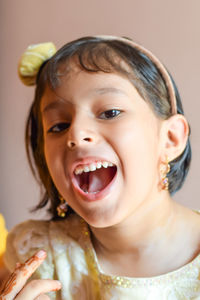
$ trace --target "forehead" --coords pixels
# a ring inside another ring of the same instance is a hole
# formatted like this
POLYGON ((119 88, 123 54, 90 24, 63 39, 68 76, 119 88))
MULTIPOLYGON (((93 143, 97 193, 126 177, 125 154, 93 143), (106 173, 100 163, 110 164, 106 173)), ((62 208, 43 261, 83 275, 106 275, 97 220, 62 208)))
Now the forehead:
POLYGON ((45 86, 44 95, 48 90, 48 94, 58 94, 64 91, 69 93, 73 88, 73 93, 78 92, 81 87, 81 91, 86 90, 92 89, 97 90, 97 89, 101 90, 101 94, 105 94, 105 91, 116 93, 120 91, 117 89, 117 85, 123 85, 124 82, 134 85, 131 81, 131 77, 133 73, 130 68, 121 58, 117 57, 115 59, 115 63, 118 64, 118 70, 111 64, 107 62, 99 60, 99 64, 96 70, 90 64, 91 62, 87 61, 88 59, 83 63, 77 55, 76 55, 71 58, 56 64, 54 71, 50 64, 50 68, 45 70, 43 77, 47 79, 44 85, 45 86), (49 69, 52 71, 49 73, 49 69))
MULTIPOLYGON (((140 78, 138 78, 137 69, 135 72, 132 65, 131 67, 117 52, 103 44, 102 50, 101 48, 101 44, 95 50, 94 53, 89 49, 84 50, 71 56, 65 56, 61 57, 57 60, 54 58, 50 60, 45 69, 42 77, 44 78, 43 84, 46 77, 46 83, 43 85, 46 86, 45 93, 49 89, 52 94, 58 94, 62 91, 68 92, 68 96, 75 84, 83 89, 83 86, 78 78, 81 77, 88 78, 88 80, 85 84, 85 88, 92 88, 91 85, 95 89, 94 85, 101 85, 100 89, 106 88, 110 88, 110 86, 106 86, 107 81, 106 77, 109 77, 109 82, 113 81, 113 86, 111 88, 116 88, 120 81, 128 81, 137 91, 142 98, 147 100, 146 97, 146 93, 142 82, 140 78), (112 75, 118 76, 117 83, 110 79, 115 77, 112 75), (79 76, 80 74, 84 74, 84 76, 79 76), (99 49, 103 51, 95 52, 95 51, 99 51, 99 49)), ((77 92, 74 88, 73 94, 77 92)))
POLYGON ((160 96, 166 102, 165 96, 167 96, 165 88, 162 81, 156 72, 155 68, 147 61, 134 48, 128 49, 121 46, 123 45, 108 45, 104 43, 98 44, 85 44, 80 47, 76 45, 78 48, 66 45, 66 47, 62 48, 48 63, 44 69, 46 71, 43 73, 44 81, 41 80, 42 92, 38 94, 42 95, 44 90, 44 86, 48 83, 54 92, 62 86, 63 80, 67 78, 69 79, 76 69, 88 72, 92 74, 104 72, 105 73, 115 73, 129 80, 136 89, 139 94, 149 105, 156 114, 160 116, 159 110, 155 104, 160 101, 160 96))
POLYGON ((71 74, 78 73, 80 70, 93 73, 97 73, 101 72, 108 73, 116 73, 125 77, 130 78, 136 77, 135 73, 133 69, 127 61, 123 58, 119 54, 109 47, 105 45, 97 45, 93 50, 89 48, 84 49, 80 49, 80 54, 79 52, 71 55, 64 54, 57 58, 55 57, 50 60, 45 68, 44 76, 47 80, 49 85, 54 89, 58 87, 63 77, 70 77, 71 74))
POLYGON ((58 87, 54 90, 47 86, 43 95, 41 103, 41 111, 47 111, 46 107, 50 107, 56 109, 56 105, 60 107, 66 104, 74 106, 81 107, 85 105, 96 105, 101 106, 109 104, 114 106, 121 105, 129 107, 135 106, 139 106, 144 107, 149 109, 149 106, 139 94, 133 84, 125 77, 115 73, 111 73, 97 72, 93 73, 84 71, 78 68, 74 68, 73 70, 65 75, 60 79, 60 83, 58 87))

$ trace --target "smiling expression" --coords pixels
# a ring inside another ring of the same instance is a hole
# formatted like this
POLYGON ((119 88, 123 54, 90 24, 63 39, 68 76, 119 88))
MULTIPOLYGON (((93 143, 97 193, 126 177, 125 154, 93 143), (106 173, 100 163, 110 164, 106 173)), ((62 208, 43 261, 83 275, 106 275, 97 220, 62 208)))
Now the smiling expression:
POLYGON ((155 198, 158 192, 158 164, 160 153, 159 135, 161 122, 155 115, 149 105, 143 100, 129 80, 119 75, 112 73, 90 73, 76 69, 62 78, 60 86, 54 91, 47 87, 41 101, 41 108, 44 133, 44 151, 48 168, 53 181, 58 190, 72 208, 92 226, 101 227, 111 226, 121 222, 133 213, 140 205, 155 198), (78 187, 74 171, 78 168, 90 167, 91 165, 106 162, 113 164, 113 179, 109 186, 101 193, 85 193, 78 187))

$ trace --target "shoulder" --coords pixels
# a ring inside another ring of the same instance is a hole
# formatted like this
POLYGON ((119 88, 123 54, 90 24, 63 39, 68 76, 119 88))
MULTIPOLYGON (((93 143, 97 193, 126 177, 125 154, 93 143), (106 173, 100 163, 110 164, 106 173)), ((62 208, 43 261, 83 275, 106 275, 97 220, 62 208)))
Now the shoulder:
POLYGON ((37 245, 39 246, 42 242, 42 246, 46 244, 48 240, 48 235, 49 221, 28 220, 28 221, 19 224, 12 229, 8 235, 7 242, 7 247, 9 243, 12 243, 14 247, 17 247, 19 254, 23 254, 29 250, 32 245, 37 245))
POLYGON ((48 250, 48 246, 49 242, 48 239, 49 221, 28 220, 15 226, 9 233, 7 237, 6 250, 4 257, 4 261, 9 270, 13 270, 15 266, 16 262, 23 262, 35 253, 39 249, 43 248, 44 250, 48 250))
POLYGON ((56 244, 65 244, 65 246, 73 241, 79 240, 80 234, 80 218, 76 215, 71 215, 66 219, 59 221, 49 221, 29 220, 19 224, 12 229, 9 233, 7 238, 7 242, 6 251, 4 257, 4 261, 9 270, 13 270, 15 266, 16 262, 23 262, 33 255, 37 250, 42 249, 46 251, 49 259, 52 257, 52 246, 56 244))

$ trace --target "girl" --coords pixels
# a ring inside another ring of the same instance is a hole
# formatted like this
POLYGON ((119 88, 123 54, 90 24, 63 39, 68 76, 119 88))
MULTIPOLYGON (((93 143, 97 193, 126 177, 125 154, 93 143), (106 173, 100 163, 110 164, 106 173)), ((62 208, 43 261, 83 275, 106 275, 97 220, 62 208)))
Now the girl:
POLYGON ((181 101, 175 84, 166 69, 154 55, 144 48, 125 38, 99 36, 82 38, 67 44, 56 53, 52 44, 43 44, 29 47, 22 58, 19 67, 19 74, 24 83, 30 85, 36 83, 36 93, 27 122, 26 141, 28 155, 32 170, 41 182, 44 192, 43 197, 35 209, 48 206, 53 219, 49 221, 29 221, 21 224, 14 228, 8 237, 5 261, 8 269, 13 271, 16 262, 25 263, 17 266, 1 293, 1 299, 110 299, 200 299, 200 214, 174 202, 171 197, 182 185, 189 169, 191 154, 189 138, 189 126, 184 116, 181 101), (28 284, 27 279, 33 274, 32 279, 28 284), (49 296, 44 295, 50 290, 49 296))

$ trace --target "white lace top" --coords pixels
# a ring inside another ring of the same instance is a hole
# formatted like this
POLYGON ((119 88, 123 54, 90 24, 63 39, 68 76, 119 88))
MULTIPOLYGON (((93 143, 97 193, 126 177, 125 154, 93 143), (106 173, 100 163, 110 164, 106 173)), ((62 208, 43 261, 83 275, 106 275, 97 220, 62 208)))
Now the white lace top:
POLYGON ((90 235, 87 224, 77 215, 73 215, 62 221, 35 221, 31 220, 17 225, 10 233, 8 237, 7 248, 5 256, 5 262, 8 268, 12 271, 18 261, 23 262, 27 259, 39 249, 45 249, 48 255, 47 258, 34 274, 34 278, 45 278, 58 279, 62 284, 62 289, 58 292, 53 292, 49 294, 51 299, 62 300, 125 300, 129 299, 140 300, 177 300, 200 299, 200 254, 193 261, 177 270, 164 275, 148 278, 131 278, 119 276, 113 276, 105 274, 100 267, 90 239, 90 235))

